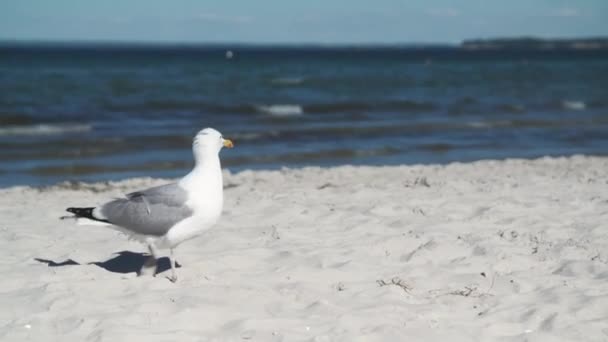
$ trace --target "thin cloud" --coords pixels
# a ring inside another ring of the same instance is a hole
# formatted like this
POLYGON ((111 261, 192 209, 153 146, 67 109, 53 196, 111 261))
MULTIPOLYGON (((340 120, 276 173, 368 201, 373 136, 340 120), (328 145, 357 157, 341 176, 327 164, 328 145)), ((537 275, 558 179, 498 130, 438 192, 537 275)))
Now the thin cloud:
POLYGON ((223 15, 215 13, 199 13, 194 15, 192 19, 197 21, 214 22, 221 23, 240 24, 244 24, 252 22, 253 18, 248 16, 234 15, 223 15))
POLYGON ((582 16, 582 14, 579 10, 574 8, 564 7, 565 8, 560 8, 554 9, 550 11, 546 14, 546 16, 551 17, 560 17, 564 18, 573 17, 578 17, 582 16))
POLYGON ((462 13, 460 10, 452 8, 437 8, 435 9, 431 9, 427 10, 427 14, 431 16, 438 17, 457 17, 461 15, 462 13))

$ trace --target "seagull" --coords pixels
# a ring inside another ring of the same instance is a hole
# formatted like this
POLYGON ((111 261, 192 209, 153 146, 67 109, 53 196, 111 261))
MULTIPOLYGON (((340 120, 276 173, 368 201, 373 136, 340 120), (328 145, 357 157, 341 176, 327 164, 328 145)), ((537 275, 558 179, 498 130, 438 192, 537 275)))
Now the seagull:
POLYGON ((205 128, 197 133, 193 140, 193 152, 195 165, 191 172, 176 182, 130 193, 123 198, 115 199, 97 207, 71 207, 66 209, 82 225, 96 225, 109 226, 122 232, 137 240, 146 243, 151 255, 141 268, 139 275, 147 273, 152 269, 152 275, 156 274, 158 249, 170 249, 171 281, 176 283, 177 279, 175 267, 174 249, 183 242, 197 236, 214 225, 220 217, 223 206, 223 184, 219 153, 223 147, 232 148, 233 144, 231 140, 223 138, 220 132, 212 128, 205 128))

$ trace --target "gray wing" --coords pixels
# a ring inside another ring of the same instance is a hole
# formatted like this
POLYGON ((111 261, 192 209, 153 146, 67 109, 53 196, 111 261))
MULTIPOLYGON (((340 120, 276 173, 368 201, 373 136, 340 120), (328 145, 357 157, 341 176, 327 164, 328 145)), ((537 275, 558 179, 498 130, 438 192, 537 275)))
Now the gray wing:
POLYGON ((166 234, 171 227, 180 221, 192 215, 192 210, 186 205, 187 197, 187 192, 176 183, 171 183, 166 185, 150 188, 146 190, 131 193, 126 195, 126 198, 112 201, 105 204, 101 207, 101 213, 110 223, 127 229, 138 234, 158 236, 166 234))

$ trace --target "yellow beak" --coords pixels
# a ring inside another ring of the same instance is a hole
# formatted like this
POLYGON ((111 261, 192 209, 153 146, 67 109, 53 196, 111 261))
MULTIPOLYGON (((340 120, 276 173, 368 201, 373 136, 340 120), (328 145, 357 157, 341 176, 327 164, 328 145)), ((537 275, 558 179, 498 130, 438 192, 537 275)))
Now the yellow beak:
POLYGON ((233 148, 234 146, 232 141, 228 139, 224 139, 223 142, 223 146, 229 148, 233 148))

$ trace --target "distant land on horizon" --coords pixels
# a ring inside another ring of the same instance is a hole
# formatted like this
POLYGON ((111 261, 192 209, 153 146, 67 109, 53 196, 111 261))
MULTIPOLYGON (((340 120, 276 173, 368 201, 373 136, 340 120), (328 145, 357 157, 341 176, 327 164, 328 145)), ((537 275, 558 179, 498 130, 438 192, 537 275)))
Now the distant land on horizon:
POLYGON ((286 42, 280 43, 256 43, 234 42, 217 43, 199 42, 167 42, 135 41, 86 41, 82 40, 70 41, 24 40, 0 40, 0 47, 46 47, 50 48, 57 47, 90 47, 137 48, 174 47, 193 48, 208 47, 215 48, 246 47, 257 48, 295 48, 345 49, 370 48, 424 49, 429 48, 476 50, 530 50, 539 51, 562 50, 608 50, 608 37, 555 38, 541 38, 540 37, 511 37, 466 39, 459 43, 357 43, 290 43, 286 42))
POLYGON ((460 45, 461 48, 472 50, 495 50, 506 49, 529 50, 601 50, 608 49, 608 38, 604 37, 584 38, 560 38, 550 39, 531 37, 520 37, 518 38, 500 38, 464 40, 460 45))

